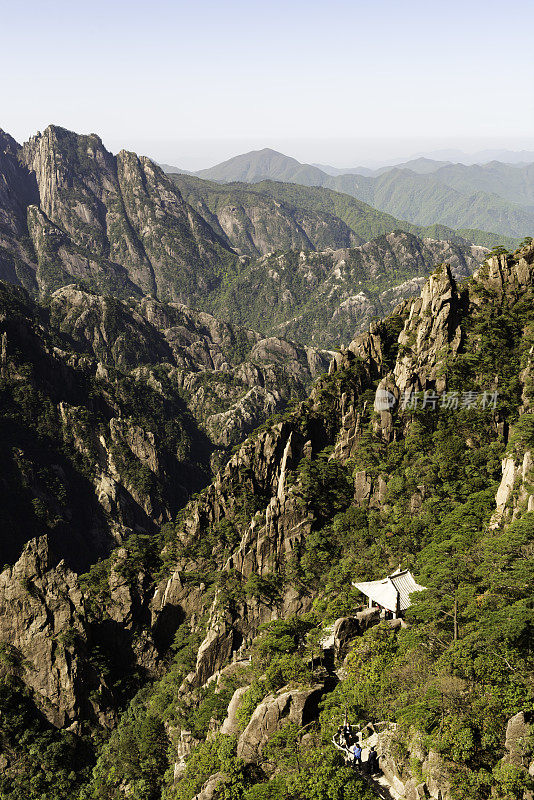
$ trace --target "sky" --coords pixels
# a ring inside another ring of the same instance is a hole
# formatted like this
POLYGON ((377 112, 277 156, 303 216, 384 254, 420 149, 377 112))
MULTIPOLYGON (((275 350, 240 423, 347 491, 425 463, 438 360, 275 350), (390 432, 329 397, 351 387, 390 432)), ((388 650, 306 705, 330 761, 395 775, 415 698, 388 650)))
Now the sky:
POLYGON ((453 148, 468 152, 496 148, 534 150, 534 3, 530 0, 449 0, 442 2, 411 0, 290 0, 265 2, 234 0, 179 0, 125 1, 0 0, 2 26, 0 30, 0 126, 22 142, 52 122, 81 133, 98 133, 110 150, 130 149, 166 163, 190 169, 206 167, 237 154, 268 146, 307 162, 349 166, 392 162, 415 154, 453 148))

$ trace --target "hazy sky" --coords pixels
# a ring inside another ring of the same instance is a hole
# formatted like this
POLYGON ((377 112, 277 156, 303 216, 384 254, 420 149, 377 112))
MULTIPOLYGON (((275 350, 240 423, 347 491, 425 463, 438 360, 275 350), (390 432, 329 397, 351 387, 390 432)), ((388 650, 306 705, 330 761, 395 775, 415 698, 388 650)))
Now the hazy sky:
POLYGON ((441 2, 410 0, 315 0, 227 1, 114 0, 86 2, 59 0, 1 0, 0 63, 2 77, 0 126, 22 141, 51 122, 82 132, 97 132, 114 152, 125 147, 183 167, 199 168, 247 150, 270 146, 303 160, 347 166, 455 146, 471 151, 486 148, 534 149, 534 3, 530 0, 449 0, 441 2))

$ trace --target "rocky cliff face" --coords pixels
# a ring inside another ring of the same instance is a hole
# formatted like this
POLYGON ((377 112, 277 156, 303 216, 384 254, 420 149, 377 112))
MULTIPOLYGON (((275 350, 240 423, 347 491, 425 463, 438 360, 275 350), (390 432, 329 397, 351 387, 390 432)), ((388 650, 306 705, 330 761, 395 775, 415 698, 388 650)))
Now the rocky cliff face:
POLYGON ((35 276, 36 256, 30 239, 26 217, 26 209, 28 205, 37 201, 38 195, 35 179, 18 160, 19 146, 9 135, 0 130, 0 279, 25 286, 29 291, 34 291, 38 288, 35 276))
POLYGON ((149 533, 174 513, 175 503, 185 500, 189 489, 201 486, 211 451, 205 437, 177 395, 166 396, 136 379, 105 365, 73 344, 73 340, 50 323, 49 314, 29 300, 28 296, 3 285, 0 290, 2 341, 2 454, 4 466, 1 480, 6 499, 1 512, 4 529, 12 532, 1 540, 3 562, 13 562, 25 542, 37 535, 49 534, 56 550, 73 567, 91 563, 133 531, 149 533))
POLYGON ((218 316, 268 334, 322 347, 348 343, 356 330, 365 330, 373 317, 386 316, 400 300, 419 290, 434 264, 447 259, 457 276, 470 274, 486 252, 456 237, 455 244, 399 232, 365 242, 376 228, 382 231, 389 220, 374 221, 372 208, 358 214, 371 218, 367 237, 355 233, 336 215, 282 200, 265 193, 226 194, 221 188, 212 199, 192 190, 187 183, 182 186, 192 205, 185 201, 177 185, 149 159, 122 150, 116 157, 106 150, 98 135, 79 135, 51 125, 21 147, 5 133, 0 139, 0 265, 2 278, 45 297, 73 281, 90 290, 122 298, 148 296, 213 312, 218 316), (267 304, 271 311, 268 321, 263 313, 267 304))
POLYGON ((163 299, 189 302, 200 297, 218 277, 221 263, 232 264, 233 258, 230 249, 219 240, 208 225, 185 203, 176 187, 151 160, 122 151, 115 157, 105 149, 98 135, 81 136, 51 125, 43 133, 31 138, 17 155, 35 178, 39 195, 39 210, 30 210, 31 222, 30 231, 35 242, 39 262, 38 277, 41 291, 50 291, 65 282, 62 271, 91 285, 98 285, 125 294, 157 294, 163 299), (53 254, 48 253, 45 245, 53 245, 53 254))
POLYGON ((17 562, 0 573, 0 645, 3 649, 4 660, 32 691, 34 699, 44 716, 56 726, 67 727, 83 718, 91 718, 106 726, 113 725, 114 713, 106 707, 106 698, 111 696, 102 676, 91 662, 90 643, 83 597, 75 574, 53 556, 46 536, 29 541, 17 562))
MULTIPOLYGON (((449 268, 439 268, 424 286, 421 296, 400 306, 394 318, 355 339, 347 350, 333 359, 329 376, 318 381, 310 397, 292 416, 247 440, 210 487, 189 505, 175 527, 176 542, 169 541, 169 555, 177 551, 173 576, 157 586, 152 604, 153 624, 192 614, 183 591, 182 575, 217 568, 232 581, 283 574, 289 564, 300 558, 310 537, 320 528, 320 510, 306 493, 304 477, 307 464, 327 446, 343 461, 354 459, 357 465, 370 426, 383 443, 399 441, 404 435, 409 409, 402 410, 401 399, 426 392, 440 396, 449 391, 452 379, 446 367, 455 361, 462 365, 462 354, 482 348, 481 328, 476 325, 482 298, 489 290, 498 303, 514 303, 521 293, 533 291, 534 248, 526 247, 515 259, 493 257, 467 286, 459 289, 449 268), (373 410, 369 389, 386 389, 395 400, 394 408, 373 410), (229 524, 235 529, 238 545, 229 547, 222 535, 229 524), (203 540, 211 543, 201 556, 198 547, 203 540)), ((259 630, 260 623, 301 614, 310 609, 312 598, 301 583, 289 579, 276 599, 268 601, 249 597, 229 602, 221 581, 210 608, 204 603, 203 612, 208 614, 202 643, 198 650, 195 668, 187 680, 190 687, 203 685, 235 655, 240 657, 259 630)), ((390 771, 391 786, 409 796, 455 797, 455 778, 441 755, 414 747, 412 756, 422 762, 424 777, 410 771, 409 758, 400 761, 384 738, 380 752, 390 771)), ((365 508, 376 508, 388 518, 393 500, 387 474, 354 472, 354 503, 365 508)), ((525 513, 531 506, 530 462, 527 454, 527 469, 520 468, 521 489, 507 476, 506 486, 515 486, 516 507, 493 523, 501 526, 525 513)), ((258 706, 249 725, 256 730, 270 713, 277 720, 288 697, 282 693, 258 706)), ((420 472, 417 492, 404 498, 416 517, 424 506, 426 489, 420 472)), ((502 413, 489 411, 489 423, 496 436, 503 433, 502 413)), ((255 763, 261 763, 261 754, 254 755, 247 742, 248 727, 242 735, 241 752, 255 763)), ((532 402, 527 365, 522 375, 524 393, 532 402)), ((269 734, 263 730, 252 739, 257 749, 269 734)), ((525 351, 524 342, 529 330, 519 331, 520 348, 525 351)), ((497 507, 503 506, 503 486, 497 493, 497 507)))
POLYGON ((395 231, 354 248, 320 253, 306 252, 269 255, 251 264, 230 288, 224 301, 239 318, 255 325, 259 324, 263 307, 267 304, 272 310, 269 331, 318 346, 330 341, 338 346, 350 342, 355 332, 366 331, 372 319, 388 317, 399 302, 419 292, 426 280, 431 265, 447 261, 456 277, 467 277, 477 268, 486 252, 484 248, 426 239, 422 240, 408 233, 395 231))
POLYGON ((264 340, 258 333, 228 325, 207 314, 194 312, 183 306, 168 306, 149 298, 127 303, 84 292, 72 286, 55 291, 46 310, 32 303, 27 296, 5 286, 0 290, 5 464, 3 483, 10 498, 2 514, 15 535, 2 543, 4 561, 11 561, 32 533, 50 533, 72 565, 89 564, 133 532, 150 533, 173 516, 190 491, 200 488, 207 479, 211 464, 226 460, 230 450, 273 412, 283 410, 289 401, 304 395, 310 382, 326 368, 328 355, 310 348, 301 348, 283 340, 264 340))

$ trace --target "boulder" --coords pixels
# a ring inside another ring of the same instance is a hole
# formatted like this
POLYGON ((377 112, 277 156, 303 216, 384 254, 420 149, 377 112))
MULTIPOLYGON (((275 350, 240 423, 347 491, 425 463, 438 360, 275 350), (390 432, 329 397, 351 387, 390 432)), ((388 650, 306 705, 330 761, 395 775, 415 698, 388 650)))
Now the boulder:
POLYGON ((244 686, 238 688, 234 693, 228 706, 227 715, 221 727, 220 731, 222 734, 235 735, 240 732, 240 726, 237 717, 237 713, 242 699, 249 687, 248 686, 244 686))
POLYGON ((528 747, 531 731, 531 727, 524 712, 520 712, 508 720, 505 737, 505 748, 507 752, 504 758, 505 762, 511 764, 518 766, 523 766, 523 761, 524 757, 528 751, 528 747))
POLYGON ((209 777, 199 793, 192 800, 219 800, 222 796, 225 784, 228 782, 228 776, 219 772, 209 777))
POLYGON ((360 626, 360 631, 363 632, 371 627, 380 623, 380 610, 377 608, 367 608, 355 614, 355 616, 360 626))
POLYGON ((430 797, 426 783, 417 784, 415 779, 413 778, 406 783, 404 792, 405 796, 405 800, 426 800, 430 797))
POLYGON ((289 722, 294 723, 302 728, 318 717, 318 704, 325 688, 323 684, 319 684, 307 689, 291 689, 276 695, 270 695, 261 702, 254 712, 250 721, 238 740, 237 755, 247 763, 257 762, 261 761, 263 749, 273 734, 289 722))
POLYGON ((335 653, 337 657, 343 657, 350 641, 360 634, 360 621, 355 617, 343 617, 337 619, 334 624, 333 631, 333 641, 335 653))

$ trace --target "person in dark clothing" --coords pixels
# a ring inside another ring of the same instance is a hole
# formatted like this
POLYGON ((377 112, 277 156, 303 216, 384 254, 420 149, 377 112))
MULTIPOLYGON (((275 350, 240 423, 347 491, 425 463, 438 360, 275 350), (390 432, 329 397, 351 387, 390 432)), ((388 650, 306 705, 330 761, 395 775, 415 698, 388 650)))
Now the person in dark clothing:
POLYGON ((379 767, 378 763, 379 759, 374 746, 370 750, 367 761, 367 768, 369 774, 374 774, 378 771, 379 767))
POLYGON ((346 745, 348 748, 352 744, 352 740, 353 740, 351 728, 349 724, 345 723, 343 727, 343 733, 346 745))
POLYGON ((341 747, 345 747, 347 743, 346 742, 346 738, 344 732, 344 727, 340 726, 337 733, 337 738, 338 742, 341 747))

